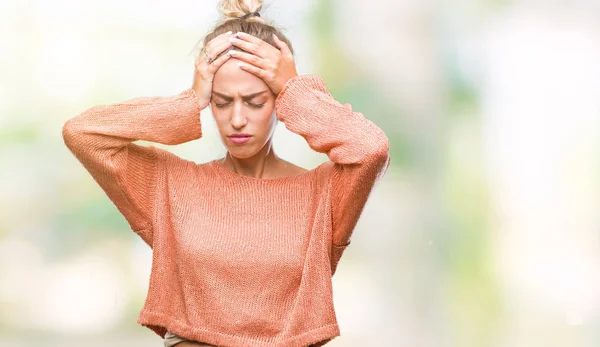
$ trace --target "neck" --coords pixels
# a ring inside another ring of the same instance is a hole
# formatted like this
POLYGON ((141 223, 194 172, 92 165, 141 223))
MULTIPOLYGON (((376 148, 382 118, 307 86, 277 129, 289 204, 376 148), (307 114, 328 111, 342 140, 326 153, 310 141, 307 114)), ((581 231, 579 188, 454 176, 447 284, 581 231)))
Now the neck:
POLYGON ((220 160, 223 166, 232 171, 239 174, 256 178, 267 178, 274 172, 277 164, 280 159, 275 153, 272 147, 272 141, 269 141, 258 153, 251 157, 242 159, 232 156, 229 152, 220 160))

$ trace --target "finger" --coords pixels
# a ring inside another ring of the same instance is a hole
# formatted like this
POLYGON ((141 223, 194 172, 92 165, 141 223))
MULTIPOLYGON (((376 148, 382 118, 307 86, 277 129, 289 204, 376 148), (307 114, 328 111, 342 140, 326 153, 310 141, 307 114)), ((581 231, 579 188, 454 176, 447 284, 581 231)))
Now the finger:
POLYGON ((230 31, 221 34, 212 39, 208 44, 211 45, 217 46, 222 43, 224 42, 228 42, 228 38, 232 36, 232 31, 230 31))
POLYGON ((237 32, 231 36, 259 45, 262 43, 266 43, 261 39, 257 37, 252 35, 245 32, 239 31, 241 32, 237 32))
POLYGON ((233 31, 228 31, 217 36, 212 39, 204 46, 203 51, 205 50, 208 51, 211 56, 216 56, 226 48, 229 47, 230 43, 228 39, 231 35, 233 31))
POLYGON ((243 61, 253 65, 262 69, 266 68, 265 60, 255 55, 235 50, 231 50, 229 53, 235 58, 243 61))
POLYGON ((231 36, 254 44, 259 48, 257 49, 262 50, 267 52, 276 50, 276 48, 272 45, 261 39, 257 37, 247 33, 243 32, 237 32, 231 36))
POLYGON ((280 50, 282 54, 288 56, 292 55, 291 51, 286 43, 278 38, 276 34, 273 34, 274 40, 276 45, 280 50))
POLYGON ((202 62, 202 60, 206 61, 207 54, 206 50, 207 50, 210 58, 213 59, 224 51, 233 46, 232 45, 228 40, 223 42, 218 46, 214 48, 214 50, 207 49, 203 49, 200 56, 195 64, 198 65, 202 62))
POLYGON ((211 57, 213 58, 217 56, 229 48, 232 47, 232 43, 228 41, 230 40, 226 40, 222 42, 221 42, 211 50, 208 51, 211 57))
POLYGON ((229 40, 233 45, 242 49, 250 53, 258 56, 262 58, 264 58, 264 54, 261 49, 256 43, 250 42, 233 37, 230 37, 229 40))
POLYGON ((209 71, 214 74, 220 67, 222 65, 229 59, 230 59, 231 55, 227 53, 221 56, 209 64, 209 71))
POLYGON ((206 44, 208 45, 215 44, 223 41, 227 41, 228 37, 232 36, 232 31, 227 31, 229 32, 226 32, 216 36, 211 40, 206 44))
POLYGON ((265 70, 263 70, 255 66, 240 62, 238 64, 241 69, 251 73, 264 80, 265 72, 265 70))

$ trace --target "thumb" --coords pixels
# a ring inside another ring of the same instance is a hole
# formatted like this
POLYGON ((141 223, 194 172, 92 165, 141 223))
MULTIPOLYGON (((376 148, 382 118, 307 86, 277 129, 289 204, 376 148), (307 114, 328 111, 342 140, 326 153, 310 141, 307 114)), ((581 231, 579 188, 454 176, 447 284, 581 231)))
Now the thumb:
POLYGON ((276 45, 280 50, 283 55, 290 56, 292 55, 290 50, 287 44, 283 41, 278 38, 276 34, 273 34, 274 40, 276 45))

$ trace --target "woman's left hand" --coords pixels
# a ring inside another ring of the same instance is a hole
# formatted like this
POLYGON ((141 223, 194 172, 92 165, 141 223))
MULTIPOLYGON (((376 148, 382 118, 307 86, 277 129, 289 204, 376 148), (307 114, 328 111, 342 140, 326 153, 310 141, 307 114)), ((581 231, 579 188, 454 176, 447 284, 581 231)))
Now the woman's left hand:
POLYGON ((274 34, 274 40, 277 47, 274 47, 266 42, 252 35, 242 32, 237 32, 230 37, 230 41, 233 45, 247 51, 243 52, 235 50, 230 50, 231 57, 241 60, 245 63, 240 63, 240 68, 251 73, 264 80, 276 96, 282 90, 286 82, 291 78, 298 75, 295 66, 294 57, 286 43, 282 41, 274 34))

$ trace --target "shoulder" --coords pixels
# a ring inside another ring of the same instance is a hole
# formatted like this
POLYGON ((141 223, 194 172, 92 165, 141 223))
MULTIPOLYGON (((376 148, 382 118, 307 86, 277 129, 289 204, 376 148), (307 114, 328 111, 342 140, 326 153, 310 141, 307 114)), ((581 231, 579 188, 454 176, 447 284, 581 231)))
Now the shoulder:
POLYGON ((157 157, 159 175, 166 178, 176 178, 177 180, 181 180, 185 178, 193 178, 198 166, 196 162, 192 160, 184 158, 166 149, 153 146, 153 147, 157 157))
POLYGON ((289 176, 300 175, 306 173, 305 177, 313 177, 310 179, 317 183, 318 187, 324 188, 329 182, 331 178, 335 164, 334 162, 328 160, 309 170, 293 164, 290 165, 293 165, 289 168, 290 172, 289 176))
POLYGON ((283 159, 280 159, 281 165, 279 171, 280 169, 280 176, 293 176, 301 174, 306 172, 310 170, 308 170, 283 159))

